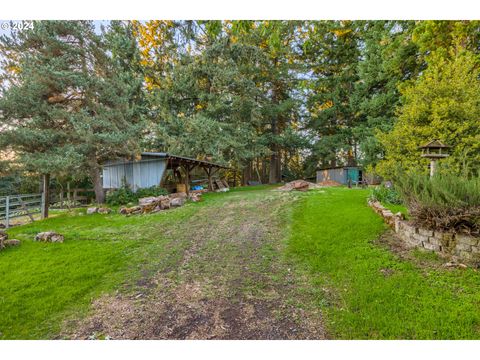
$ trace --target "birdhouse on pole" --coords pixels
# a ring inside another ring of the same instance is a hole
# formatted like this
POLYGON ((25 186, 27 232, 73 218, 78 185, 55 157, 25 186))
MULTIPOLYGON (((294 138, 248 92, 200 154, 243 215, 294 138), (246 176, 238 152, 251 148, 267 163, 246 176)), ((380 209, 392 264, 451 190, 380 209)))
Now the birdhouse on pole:
POLYGON ((422 151, 422 157, 430 159, 430 178, 434 175, 436 168, 436 162, 440 159, 448 157, 450 155, 446 151, 450 146, 443 144, 440 140, 436 139, 424 145, 419 147, 422 151))

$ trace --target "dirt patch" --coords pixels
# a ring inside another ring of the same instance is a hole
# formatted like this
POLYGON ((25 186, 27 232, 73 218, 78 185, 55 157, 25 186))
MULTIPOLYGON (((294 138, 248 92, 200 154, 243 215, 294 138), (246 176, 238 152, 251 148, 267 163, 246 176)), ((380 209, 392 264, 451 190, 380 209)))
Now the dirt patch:
POLYGON ((226 196, 224 200, 204 206, 180 228, 177 224, 171 225, 176 227, 163 232, 174 240, 188 243, 175 265, 149 276, 146 271, 136 282, 136 286, 124 287, 129 290, 101 297, 93 302, 90 314, 87 318, 70 324, 69 329, 64 331, 64 337, 78 339, 109 337, 113 339, 324 339, 325 335, 320 312, 314 307, 305 306, 309 301, 302 286, 310 286, 295 275, 284 261, 282 254, 285 224, 281 213, 295 197, 262 192, 262 195, 234 194, 226 196))

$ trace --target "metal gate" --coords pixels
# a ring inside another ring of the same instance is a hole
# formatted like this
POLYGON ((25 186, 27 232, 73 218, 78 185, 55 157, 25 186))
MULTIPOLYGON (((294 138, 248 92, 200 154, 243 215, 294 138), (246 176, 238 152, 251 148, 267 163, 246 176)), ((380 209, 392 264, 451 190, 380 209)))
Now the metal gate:
POLYGON ((0 197, 0 221, 4 222, 7 229, 11 224, 11 219, 28 216, 33 223, 34 219, 33 215, 40 213, 44 207, 44 199, 43 194, 21 194, 17 195, 12 195, 0 197))

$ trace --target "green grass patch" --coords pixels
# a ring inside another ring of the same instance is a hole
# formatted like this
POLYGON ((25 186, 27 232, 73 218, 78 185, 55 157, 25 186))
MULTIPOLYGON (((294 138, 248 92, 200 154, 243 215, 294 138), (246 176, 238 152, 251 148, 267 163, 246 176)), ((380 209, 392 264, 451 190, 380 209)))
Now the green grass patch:
POLYGON ((189 204, 181 208, 157 214, 127 217, 118 214, 104 215, 86 215, 84 210, 9 229, 9 237, 20 239, 23 243, 17 248, 10 248, 0 253, 0 308, 0 339, 27 339, 50 338, 56 336, 60 330, 62 320, 70 314, 86 311, 92 299, 107 291, 117 288, 149 267, 158 270, 159 265, 168 266, 178 252, 174 247, 182 244, 172 244, 162 236, 163 230, 173 223, 179 224, 190 216, 198 204, 189 204), (52 230, 65 235, 65 242, 61 244, 33 242, 36 232, 52 230), (168 252, 163 250, 168 246, 168 252))
POLYGON ((294 209, 292 229, 288 252, 310 273, 312 285, 318 290, 318 304, 323 309, 329 333, 334 338, 353 339, 480 339, 480 276, 476 270, 450 270, 434 268, 423 268, 408 261, 403 261, 386 249, 372 243, 385 229, 382 219, 365 204, 368 191, 330 188, 323 193, 316 193, 302 199, 294 209))
POLYGON ((409 216, 408 212, 408 208, 407 210, 406 206, 402 205, 387 203, 382 203, 383 206, 391 211, 395 214, 399 212, 401 213, 408 219, 409 216))

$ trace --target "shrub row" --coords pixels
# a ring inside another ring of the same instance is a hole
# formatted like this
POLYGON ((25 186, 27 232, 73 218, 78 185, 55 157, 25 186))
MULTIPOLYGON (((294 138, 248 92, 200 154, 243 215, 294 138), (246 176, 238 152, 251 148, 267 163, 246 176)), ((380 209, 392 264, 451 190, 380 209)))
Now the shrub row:
POLYGON ((138 189, 135 193, 127 186, 123 186, 122 188, 110 191, 107 193, 106 200, 107 204, 113 206, 121 205, 125 205, 129 203, 135 203, 141 198, 145 197, 154 196, 167 195, 168 191, 165 189, 158 186, 154 186, 149 188, 138 189))
POLYGON ((398 177, 395 186, 407 206, 412 219, 417 225, 434 230, 440 230, 460 232, 476 235, 480 235, 480 178, 465 178, 453 175, 437 175, 432 178, 423 175, 413 174, 398 177))

